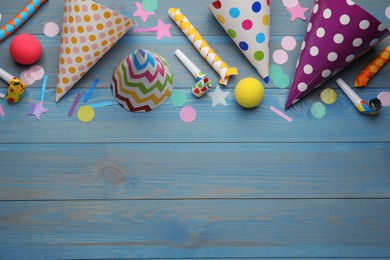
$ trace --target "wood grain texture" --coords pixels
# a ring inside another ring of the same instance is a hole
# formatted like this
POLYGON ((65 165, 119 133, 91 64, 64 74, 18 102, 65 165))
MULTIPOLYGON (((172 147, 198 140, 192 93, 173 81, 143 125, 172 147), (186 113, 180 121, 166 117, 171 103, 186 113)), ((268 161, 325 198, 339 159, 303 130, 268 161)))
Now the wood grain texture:
POLYGON ((309 198, 313 199, 328 198, 390 198, 390 161, 385 159, 390 152, 390 143, 346 144, 216 144, 203 143, 197 144, 139 144, 57 144, 49 145, 40 144, 2 145, 7 152, 0 155, 0 165, 8 171, 2 172, 0 186, 0 200, 44 200, 48 198, 55 200, 114 199, 188 199, 281 198, 309 198), (15 164, 13 158, 22 158, 23 164, 15 164), (366 153, 365 160, 359 160, 363 150, 366 153))
MULTIPOLYGON (((173 54, 178 47, 184 52, 216 83, 220 79, 192 46, 174 23, 171 29, 172 37, 157 41, 154 33, 135 33, 131 30, 111 49, 59 103, 53 101, 58 65, 60 34, 51 39, 43 35, 42 28, 46 22, 55 22, 61 26, 63 0, 50 0, 15 34, 32 33, 39 39, 45 51, 37 64, 44 68, 49 78, 44 104, 49 110, 39 121, 26 115, 30 101, 38 101, 41 81, 29 86, 21 103, 12 105, 0 100, 7 116, 0 118, 0 259, 231 259, 389 259, 390 250, 390 107, 383 107, 378 117, 360 115, 334 82, 339 76, 352 86, 353 78, 390 42, 389 37, 285 113, 294 120, 290 124, 267 109, 272 105, 282 111, 289 89, 279 89, 272 81, 265 85, 265 98, 258 108, 246 111, 237 105, 232 94, 238 81, 246 77, 259 77, 206 7, 212 0, 183 1, 159 0, 156 14, 143 23, 139 17, 133 17, 140 28, 156 26, 157 19, 172 23, 167 14, 168 7, 179 7, 226 62, 240 70, 222 90, 231 92, 227 99, 228 106, 212 107, 208 95, 198 100, 189 91, 195 80, 173 54), (168 60, 175 77, 174 90, 187 92, 187 104, 197 110, 197 120, 186 125, 179 118, 180 109, 168 101, 150 113, 129 113, 116 104, 111 94, 109 83, 113 70, 120 60, 138 47, 158 52, 168 60), (100 81, 88 104, 113 100, 114 106, 95 109, 95 119, 87 124, 81 123, 74 114, 70 119, 67 114, 77 92, 85 93, 97 77, 100 81), (315 102, 321 102, 320 93, 323 88, 334 88, 338 95, 337 103, 326 106, 328 114, 320 120, 312 116, 310 109, 315 102)), ((299 19, 292 23, 281 0, 271 0, 271 54, 281 47, 281 38, 293 35, 299 46, 288 52, 289 61, 281 66, 287 75, 292 79, 307 23, 299 19)), ((356 89, 359 96, 368 101, 382 91, 389 91, 390 68, 387 64, 365 89, 356 89)), ((15 64, 7 50, 13 36, 0 44, 0 66, 16 76, 30 67, 15 64)), ((387 0, 355 0, 390 28, 390 21, 383 11, 390 5, 387 0)), ((1 23, 8 20, 26 4, 26 0, 0 1, 1 23)), ((135 10, 134 0, 98 0, 103 4, 130 17, 135 10)), ((311 7, 313 0, 300 0, 302 6, 311 7)), ((0 92, 5 92, 7 85, 0 81, 0 92)))
POLYGON ((119 257, 138 258, 153 258, 210 257, 279 257, 319 257, 324 255, 335 257, 384 257, 390 254, 389 200, 337 200, 187 200, 159 201, 148 200, 142 201, 59 201, 25 202, 1 202, 0 253, 12 259, 23 257, 25 252, 29 252, 29 259, 38 259, 43 255, 48 258, 86 258, 115 258, 119 257))

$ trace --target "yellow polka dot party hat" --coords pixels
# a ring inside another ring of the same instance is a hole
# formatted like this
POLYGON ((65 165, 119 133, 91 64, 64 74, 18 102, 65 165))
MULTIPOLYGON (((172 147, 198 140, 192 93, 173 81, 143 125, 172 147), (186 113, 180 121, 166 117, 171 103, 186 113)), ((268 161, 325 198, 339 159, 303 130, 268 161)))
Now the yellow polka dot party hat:
POLYGON ((131 27, 134 23, 131 19, 117 12, 90 0, 65 0, 62 28, 62 32, 59 63, 57 84, 55 100, 57 102, 86 74, 102 57, 131 27))

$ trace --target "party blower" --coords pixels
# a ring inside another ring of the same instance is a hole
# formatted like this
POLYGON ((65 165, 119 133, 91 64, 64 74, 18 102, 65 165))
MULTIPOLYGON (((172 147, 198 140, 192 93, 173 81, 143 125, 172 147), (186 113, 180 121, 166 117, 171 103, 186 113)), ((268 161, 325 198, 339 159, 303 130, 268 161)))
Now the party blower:
POLYGON ((206 75, 179 49, 175 50, 175 54, 179 59, 191 73, 193 75, 197 82, 196 83, 192 88, 192 93, 197 97, 202 97, 211 87, 212 89, 212 83, 206 75))
POLYGON ((345 81, 340 78, 336 80, 336 82, 352 102, 359 111, 364 114, 371 115, 376 115, 380 112, 381 106, 381 102, 378 98, 374 98, 370 100, 368 104, 357 95, 348 85, 345 81))
POLYGON ((18 78, 10 74, 4 70, 0 68, 0 78, 7 82, 9 85, 8 90, 6 95, 6 99, 11 103, 16 103, 20 101, 24 93, 25 87, 26 89, 26 84, 23 82, 18 78))

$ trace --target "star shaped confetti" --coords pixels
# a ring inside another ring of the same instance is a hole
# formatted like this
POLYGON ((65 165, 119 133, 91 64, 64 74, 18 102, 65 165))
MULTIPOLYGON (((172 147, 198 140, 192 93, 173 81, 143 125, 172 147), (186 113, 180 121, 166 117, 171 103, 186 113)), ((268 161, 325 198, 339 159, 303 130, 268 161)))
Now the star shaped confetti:
POLYGON ((133 14, 133 16, 137 16, 141 17, 142 21, 145 22, 147 21, 148 17, 155 14, 155 12, 149 12, 145 11, 141 3, 137 2, 135 2, 135 4, 137 8, 137 9, 133 14))
POLYGON ((36 104, 32 102, 28 103, 30 104, 30 108, 28 112, 27 111, 27 115, 34 115, 38 121, 39 120, 40 120, 42 114, 49 111, 45 108, 43 106, 43 99, 47 83, 48 77, 48 75, 44 75, 43 81, 40 93, 40 97, 39 99, 40 101, 36 104))
POLYGON ((27 115, 34 115, 38 121, 39 120, 40 120, 42 114, 49 111, 45 108, 43 106, 43 101, 40 101, 40 102, 36 104, 32 102, 28 103, 30 104, 30 109, 27 113, 27 115))
POLYGON ((291 14, 291 21, 295 21, 298 17, 299 18, 303 20, 306 20, 306 18, 304 14, 309 8, 307 8, 301 7, 300 3, 298 2, 296 6, 291 8, 287 8, 287 9, 291 14))
POLYGON ((218 105, 219 104, 224 105, 222 106, 227 106, 226 97, 231 93, 228 91, 221 91, 220 87, 218 84, 214 92, 208 92, 207 94, 211 99, 212 97, 212 107, 214 107, 218 105))
POLYGON ((157 36, 157 40, 159 40, 163 37, 167 37, 170 38, 171 36, 170 30, 171 26, 171 24, 164 24, 162 20, 160 19, 158 19, 158 21, 157 26, 149 28, 136 28, 132 31, 137 32, 156 32, 157 36))

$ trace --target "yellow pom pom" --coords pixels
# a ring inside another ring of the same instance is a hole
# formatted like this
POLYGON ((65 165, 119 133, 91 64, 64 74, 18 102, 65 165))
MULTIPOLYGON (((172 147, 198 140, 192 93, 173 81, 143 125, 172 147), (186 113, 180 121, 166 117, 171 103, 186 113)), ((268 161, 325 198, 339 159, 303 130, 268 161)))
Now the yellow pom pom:
POLYGON ((259 105, 262 100, 264 96, 264 88, 260 81, 254 78, 249 78, 249 77, 243 79, 239 81, 235 89, 234 95, 236 100, 239 105, 245 108, 253 108, 259 105))

